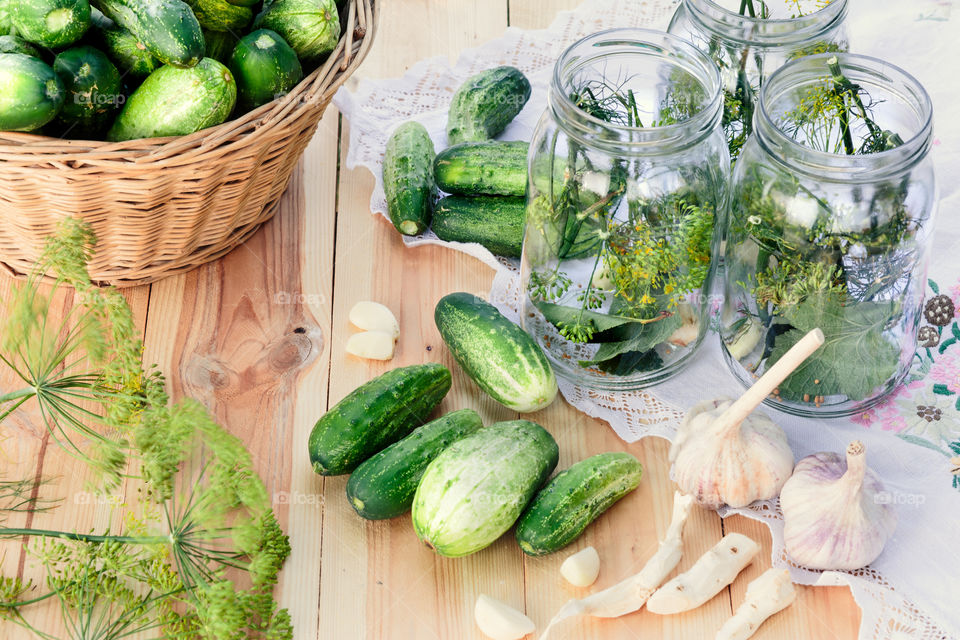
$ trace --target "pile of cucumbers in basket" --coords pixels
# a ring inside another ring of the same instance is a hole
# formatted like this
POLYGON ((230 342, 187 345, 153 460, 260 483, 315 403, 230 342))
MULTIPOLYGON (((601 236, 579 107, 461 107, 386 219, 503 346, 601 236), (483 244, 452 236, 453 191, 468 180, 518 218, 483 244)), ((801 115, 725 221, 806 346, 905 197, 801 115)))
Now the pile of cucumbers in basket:
POLYGON ((404 235, 419 235, 430 227, 441 240, 481 244, 496 255, 513 258, 521 255, 525 210, 528 142, 495 140, 523 108, 531 95, 531 85, 522 72, 511 66, 502 66, 480 72, 471 77, 455 92, 449 109, 447 131, 449 147, 437 154, 427 131, 419 122, 404 122, 393 132, 387 143, 383 164, 383 180, 389 216, 395 227, 404 235), (450 195, 437 200, 438 189, 450 195))
POLYGON ((342 32, 336 0, 90 0, 0 0, 0 131, 21 131, 74 139, 121 141, 144 138, 186 135, 227 121, 288 93, 335 48, 342 32))

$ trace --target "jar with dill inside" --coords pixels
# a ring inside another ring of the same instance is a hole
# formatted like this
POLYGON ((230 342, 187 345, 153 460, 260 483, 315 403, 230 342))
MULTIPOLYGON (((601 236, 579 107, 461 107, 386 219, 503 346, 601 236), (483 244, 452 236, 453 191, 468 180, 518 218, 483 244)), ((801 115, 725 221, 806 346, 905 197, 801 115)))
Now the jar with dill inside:
POLYGON ((916 347, 936 199, 934 175, 928 153, 932 138, 932 109, 928 95, 919 83, 903 70, 874 58, 849 54, 825 54, 798 59, 773 74, 760 93, 754 136, 747 142, 734 170, 731 195, 732 206, 724 260, 724 306, 721 316, 721 332, 728 362, 745 386, 773 364, 808 331, 819 326, 825 336, 825 344, 787 378, 767 403, 798 415, 839 416, 864 410, 895 388, 908 372, 916 347))
POLYGON ((752 129, 752 121, 759 91, 768 76, 788 62, 804 55, 846 51, 848 47, 845 26, 848 0, 682 0, 668 27, 668 32, 683 37, 708 54, 720 68, 724 92, 723 126, 733 161, 737 158, 752 129))
POLYGON ((526 292, 523 327, 541 343, 558 374, 594 389, 631 389, 653 384, 678 371, 700 345, 708 325, 709 288, 725 215, 729 157, 720 126, 722 107, 719 74, 707 56, 679 38, 660 32, 637 29, 618 29, 595 34, 573 44, 558 59, 551 82, 547 107, 530 144, 526 223, 521 273, 526 292))

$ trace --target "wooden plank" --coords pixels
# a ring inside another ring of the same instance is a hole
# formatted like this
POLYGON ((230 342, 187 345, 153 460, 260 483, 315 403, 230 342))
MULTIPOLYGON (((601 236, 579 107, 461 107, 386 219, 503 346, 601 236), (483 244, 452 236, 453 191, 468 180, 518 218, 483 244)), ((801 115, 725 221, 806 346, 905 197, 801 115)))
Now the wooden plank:
POLYGON ((548 27, 553 21, 559 11, 572 10, 581 4, 581 0, 508 0, 510 25, 524 29, 543 29, 548 27))
MULTIPOLYGON (((16 438, 18 448, 16 468, 18 474, 30 466, 38 482, 35 493, 42 503, 57 504, 56 508, 22 517, 20 524, 26 527, 64 531, 103 531, 119 525, 122 517, 116 506, 123 501, 123 489, 112 495, 100 495, 92 489, 98 485, 98 478, 87 465, 56 444, 46 432, 35 401, 29 401, 11 422, 25 429, 16 438)), ((65 633, 59 606, 54 598, 33 607, 27 613, 32 624, 56 637, 65 633)), ((142 331, 146 322, 150 286, 126 289, 123 294, 131 308, 137 328, 142 331)), ((76 304, 72 290, 61 288, 51 293, 54 301, 47 319, 51 326, 57 326, 76 304)), ((20 549, 20 576, 39 585, 44 584, 44 572, 26 549, 20 549)), ((82 438, 76 437, 73 442, 83 444, 82 438)))
POLYGON ((189 395, 209 405, 219 422, 245 441, 273 499, 279 520, 291 538, 293 552, 285 567, 277 595, 282 606, 288 607, 299 637, 311 637, 317 626, 316 596, 319 586, 322 509, 319 483, 309 470, 305 444, 310 428, 326 408, 331 288, 336 187, 338 114, 332 109, 324 116, 317 134, 281 202, 276 216, 245 244, 221 260, 189 273, 155 283, 147 332, 147 358, 171 374, 169 387, 173 396, 189 395))
MULTIPOLYGON (((472 258, 437 247, 406 249, 392 225, 368 214, 373 178, 366 170, 342 171, 338 218, 332 352, 331 405, 365 381, 393 367, 428 361, 442 361, 454 371, 454 386, 437 413, 465 407, 478 409, 486 423, 514 416, 482 394, 479 389, 454 367, 433 324, 432 312, 435 301, 448 292, 462 290, 486 294, 492 273, 472 258), (391 363, 374 363, 347 357, 342 346, 351 332, 346 315, 354 302, 367 299, 385 303, 398 317, 402 331, 396 356, 391 363)), ((467 559, 443 559, 419 544, 408 517, 373 523, 363 522, 348 505, 344 493, 346 477, 326 478, 323 559, 320 596, 320 639, 339 638, 481 638, 472 620, 473 601, 481 590, 523 607, 523 576, 519 548, 506 539, 467 559)), ((367 77, 397 77, 418 59, 445 54, 452 60, 460 50, 499 35, 506 26, 506 5, 473 0, 453 3, 383 3, 377 42, 358 74, 367 77)), ((342 137, 346 148, 347 122, 342 137)))

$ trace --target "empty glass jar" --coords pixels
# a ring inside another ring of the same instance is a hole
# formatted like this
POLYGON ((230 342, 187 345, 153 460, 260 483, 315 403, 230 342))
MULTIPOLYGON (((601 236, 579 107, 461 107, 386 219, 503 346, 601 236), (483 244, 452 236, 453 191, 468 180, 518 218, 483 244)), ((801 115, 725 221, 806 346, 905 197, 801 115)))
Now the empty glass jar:
POLYGON ((848 45, 844 22, 847 10, 847 0, 683 0, 667 28, 670 33, 681 36, 709 55, 720 69, 724 93, 723 125, 732 158, 736 159, 752 128, 752 119, 759 91, 767 77, 788 61, 810 54, 845 51, 848 45))
POLYGON ((753 137, 746 143, 733 174, 730 221, 725 252, 724 300, 721 331, 730 368, 747 386, 809 330, 820 327, 827 342, 783 382, 769 404, 799 415, 847 415, 872 405, 895 387, 907 373, 916 347, 936 199, 934 176, 928 153, 932 138, 932 110, 929 97, 917 81, 901 69, 874 58, 847 54, 827 54, 800 58, 771 75, 761 91, 753 137))
POLYGON ((700 344, 707 327, 710 282, 725 214, 729 159, 720 125, 722 101, 718 71, 708 57, 685 41, 665 33, 638 29, 617 29, 588 36, 569 47, 556 63, 546 110, 539 123, 530 146, 526 225, 521 272, 527 295, 522 324, 543 346, 558 374, 595 389, 630 389, 652 384, 676 372, 700 344))

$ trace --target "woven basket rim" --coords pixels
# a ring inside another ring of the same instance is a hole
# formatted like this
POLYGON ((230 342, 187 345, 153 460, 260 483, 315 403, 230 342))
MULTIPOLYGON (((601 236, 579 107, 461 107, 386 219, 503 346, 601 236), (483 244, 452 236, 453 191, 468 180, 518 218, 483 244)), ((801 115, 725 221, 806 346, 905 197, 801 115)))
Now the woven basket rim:
POLYGON ((163 164, 167 161, 174 163, 186 152, 199 153, 250 144, 251 139, 288 116, 292 110, 326 103, 362 62, 373 42, 379 10, 374 0, 349 0, 346 25, 336 46, 323 64, 312 72, 287 94, 234 119, 184 136, 139 139, 121 142, 86 140, 70 140, 22 132, 0 132, 0 168, 4 161, 49 163, 61 165, 94 164, 98 166, 120 165, 127 167, 140 163, 163 164))

